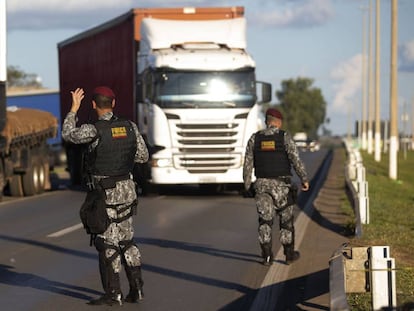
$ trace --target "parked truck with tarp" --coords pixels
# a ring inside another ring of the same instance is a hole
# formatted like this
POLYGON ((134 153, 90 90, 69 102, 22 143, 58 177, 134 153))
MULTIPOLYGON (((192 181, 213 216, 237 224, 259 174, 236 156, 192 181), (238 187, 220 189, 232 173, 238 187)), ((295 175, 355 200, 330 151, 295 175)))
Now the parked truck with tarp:
POLYGON ((7 107, 6 98, 7 71, 6 52, 6 2, 1 0, 0 5, 0 196, 3 196, 3 192, 6 188, 11 196, 29 196, 41 193, 51 187, 49 177, 49 151, 47 143, 47 139, 51 138, 56 136, 58 124, 57 120, 51 113, 35 109, 12 107, 7 107))

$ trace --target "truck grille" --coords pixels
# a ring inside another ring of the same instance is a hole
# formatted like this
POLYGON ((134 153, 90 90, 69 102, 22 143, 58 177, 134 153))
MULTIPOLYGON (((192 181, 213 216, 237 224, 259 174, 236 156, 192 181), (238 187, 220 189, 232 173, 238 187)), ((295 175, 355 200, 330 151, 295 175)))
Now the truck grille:
POLYGON ((227 123, 203 124, 186 124, 181 123, 177 120, 170 120, 172 128, 174 147, 177 147, 178 153, 174 155, 174 166, 180 169, 185 169, 191 173, 223 173, 232 168, 240 167, 241 163, 241 154, 235 152, 237 146, 241 146, 242 134, 239 130, 243 128, 240 123, 245 120, 236 120, 235 122, 227 123))

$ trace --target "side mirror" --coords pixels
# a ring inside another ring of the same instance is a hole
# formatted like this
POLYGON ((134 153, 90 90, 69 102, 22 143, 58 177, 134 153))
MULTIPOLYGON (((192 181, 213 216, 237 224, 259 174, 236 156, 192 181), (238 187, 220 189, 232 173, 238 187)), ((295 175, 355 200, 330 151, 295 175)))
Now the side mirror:
POLYGON ((258 102, 261 103, 266 103, 271 101, 272 95, 272 88, 271 84, 266 82, 256 81, 256 88, 258 92, 258 102))

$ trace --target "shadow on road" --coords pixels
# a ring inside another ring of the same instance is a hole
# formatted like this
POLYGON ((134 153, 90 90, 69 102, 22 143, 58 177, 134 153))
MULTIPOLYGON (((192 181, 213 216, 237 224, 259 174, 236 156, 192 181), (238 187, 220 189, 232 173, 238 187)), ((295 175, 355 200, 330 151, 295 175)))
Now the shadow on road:
MULTIPOLYGON (((2 283, 6 285, 14 286, 29 287, 52 292, 84 300, 89 300, 94 298, 83 293, 87 293, 95 295, 99 295, 102 293, 88 288, 66 284, 61 282, 55 281, 30 273, 24 273, 13 271, 14 267, 8 265, 0 264, 0 284, 2 283)), ((74 250, 50 244, 29 239, 20 238, 4 235, 0 235, 0 240, 22 243, 47 249, 53 251, 85 258, 96 260, 97 256, 86 252, 74 250)))
POLYGON ((166 248, 171 248, 188 251, 201 253, 213 256, 236 260, 244 261, 249 262, 260 262, 261 257, 257 256, 259 255, 220 249, 193 243, 184 242, 161 239, 139 237, 134 239, 140 244, 154 245, 159 247, 166 248))
POLYGON ((87 288, 50 280, 46 278, 34 274, 28 273, 24 273, 13 271, 14 267, 7 265, 0 264, 0 283, 12 286, 29 287, 37 289, 51 292, 64 295, 83 300, 89 300, 94 298, 84 293, 88 293, 94 295, 100 295, 102 292, 97 291, 87 288))
POLYGON ((307 310, 311 308, 314 310, 329 310, 325 306, 321 306, 310 301, 314 298, 329 292, 328 282, 325 287, 315 286, 313 291, 307 292, 303 292, 303 288, 310 288, 305 286, 305 283, 311 280, 319 280, 329 278, 329 270, 326 269, 303 276, 261 288, 260 291, 260 296, 266 299, 255 300, 258 290, 251 289, 245 292, 243 296, 220 309, 219 311, 256 311, 260 310, 279 311, 307 310), (276 293, 281 293, 276 296, 272 294, 276 293), (298 291, 297 288, 302 289, 302 291, 298 291))

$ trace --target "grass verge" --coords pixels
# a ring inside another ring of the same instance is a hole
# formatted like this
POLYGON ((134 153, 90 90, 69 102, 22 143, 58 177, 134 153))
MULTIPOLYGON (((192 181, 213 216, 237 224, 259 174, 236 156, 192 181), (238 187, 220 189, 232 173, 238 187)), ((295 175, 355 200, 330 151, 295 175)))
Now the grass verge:
MULTIPOLYGON (((366 179, 368 183, 370 224, 363 225, 361 238, 355 238, 350 241, 351 246, 390 246, 391 257, 396 259, 396 270, 397 304, 400 306, 409 302, 414 302, 414 187, 414 151, 409 151, 405 156, 402 151, 398 153, 397 164, 397 180, 389 179, 389 154, 382 154, 380 163, 375 161, 374 156, 362 151, 363 163, 366 170, 366 179)), ((360 294, 349 294, 348 301, 353 310, 371 310, 371 296, 369 292, 360 294)))

